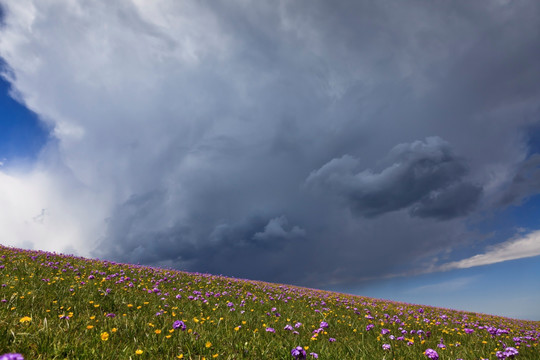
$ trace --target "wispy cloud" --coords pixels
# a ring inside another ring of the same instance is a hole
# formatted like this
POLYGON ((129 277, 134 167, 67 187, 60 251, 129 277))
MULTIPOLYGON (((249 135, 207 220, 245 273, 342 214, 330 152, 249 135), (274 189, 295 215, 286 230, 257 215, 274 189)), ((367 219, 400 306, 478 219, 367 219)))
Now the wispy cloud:
POLYGON ((540 230, 529 233, 523 237, 509 240, 505 242, 492 247, 482 254, 478 254, 469 258, 458 261, 452 262, 443 265, 438 268, 442 271, 456 269, 462 269, 485 265, 493 264, 506 261, 537 256, 540 256, 540 230))

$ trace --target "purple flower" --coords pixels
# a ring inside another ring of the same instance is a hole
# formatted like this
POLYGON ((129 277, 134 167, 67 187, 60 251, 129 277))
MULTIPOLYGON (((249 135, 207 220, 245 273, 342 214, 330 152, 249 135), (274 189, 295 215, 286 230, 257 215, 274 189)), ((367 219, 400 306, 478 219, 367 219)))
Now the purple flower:
POLYGON ((291 355, 297 360, 301 360, 306 359, 306 352, 301 346, 297 346, 297 347, 292 349, 291 351, 291 355))
POLYGON ((179 328, 183 331, 187 330, 186 329, 186 326, 184 322, 180 320, 176 320, 173 324, 173 329, 179 329, 179 328))
POLYGON ((434 350, 430 348, 428 348, 427 350, 426 348, 425 354, 428 358, 434 360, 438 360, 439 358, 439 357, 438 353, 434 350))
POLYGON ((296 328, 300 328, 298 327, 302 326, 302 323, 298 322, 296 323, 295 323, 294 327, 296 328))
POLYGON ((390 333, 390 330, 388 329, 383 328, 381 331, 381 334, 384 335, 390 333))
POLYGON ((292 331, 293 329, 292 325, 288 324, 284 327, 284 330, 287 330, 292 331))
POLYGON ((514 357, 514 356, 519 354, 518 350, 516 348, 512 347, 508 347, 504 350, 503 354, 507 357, 514 357))
POLYGON ((324 321, 320 323, 320 327, 323 328, 328 328, 329 326, 330 325, 326 322, 324 321))
POLYGON ((331 337, 330 339, 329 337, 329 342, 335 342, 336 340, 336 339, 331 337))
POLYGON ((266 329, 266 333, 267 332, 275 333, 275 329, 270 327, 267 327, 266 329))
POLYGON ((117 316, 113 313, 109 313, 104 316, 109 317, 113 318, 117 316))
POLYGON ((318 354, 313 352, 310 353, 310 354, 313 358, 318 359, 318 354))
POLYGON ((390 350, 391 346, 390 344, 383 344, 382 346, 383 350, 390 350))
POLYGON ((366 327, 366 331, 369 331, 374 328, 374 325, 372 324, 368 324, 366 327))
POLYGON ((22 354, 16 353, 7 353, 0 356, 0 360, 24 360, 24 358, 22 354))

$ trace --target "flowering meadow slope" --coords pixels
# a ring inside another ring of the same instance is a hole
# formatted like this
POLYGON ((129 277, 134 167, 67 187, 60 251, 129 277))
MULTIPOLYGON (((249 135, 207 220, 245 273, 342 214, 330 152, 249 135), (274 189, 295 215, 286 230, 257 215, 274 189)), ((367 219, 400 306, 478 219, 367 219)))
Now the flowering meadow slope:
POLYGON ((93 260, 37 251, 29 251, 0 246, 0 355, 0 359, 295 359, 491 359, 507 358, 540 360, 540 322, 524 321, 466 312, 400 303, 284 285, 93 260))

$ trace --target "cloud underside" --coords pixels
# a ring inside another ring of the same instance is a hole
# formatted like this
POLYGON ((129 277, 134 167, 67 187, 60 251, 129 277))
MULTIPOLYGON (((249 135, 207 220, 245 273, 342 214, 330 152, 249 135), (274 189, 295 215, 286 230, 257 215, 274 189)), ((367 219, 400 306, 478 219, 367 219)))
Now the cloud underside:
POLYGON ((97 3, 74 0, 63 6, 36 0, 3 0, 4 19, 0 31, 0 55, 5 62, 1 73, 12 85, 12 94, 53 130, 33 169, 2 166, 0 185, 0 210, 2 237, 11 245, 72 252, 104 258, 313 286, 382 276, 410 268, 418 260, 437 256, 484 235, 467 228, 476 215, 518 204, 540 192, 538 155, 529 154, 527 129, 538 123, 540 35, 537 18, 540 4, 533 0, 505 5, 501 2, 449 2, 437 5, 342 1, 338 7, 325 1, 266 3, 234 0, 221 4, 196 1, 132 1, 97 3))
POLYGON ((347 155, 331 161, 310 175, 307 180, 308 184, 324 192, 329 192, 343 199, 354 213, 368 218, 379 216, 388 212, 409 208, 409 214, 416 217, 446 219, 466 215, 475 205, 481 196, 482 188, 462 180, 468 171, 465 162, 453 154, 449 145, 439 137, 428 137, 425 142, 417 141, 410 144, 400 144, 393 148, 390 160, 392 164, 377 174, 367 169, 357 173, 353 172, 358 166, 358 161, 347 155))

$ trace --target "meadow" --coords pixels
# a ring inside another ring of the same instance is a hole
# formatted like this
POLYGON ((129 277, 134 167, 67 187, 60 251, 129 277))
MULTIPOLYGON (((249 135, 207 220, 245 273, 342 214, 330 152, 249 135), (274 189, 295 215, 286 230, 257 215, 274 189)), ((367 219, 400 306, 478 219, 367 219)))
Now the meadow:
POLYGON ((518 320, 475 313, 388 301, 279 284, 95 260, 47 252, 16 249, 0 245, 0 359, 195 359, 199 360, 252 359, 386 359, 467 359, 540 359, 540 322, 518 320))

